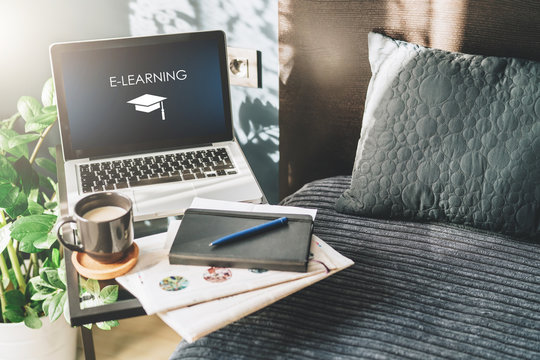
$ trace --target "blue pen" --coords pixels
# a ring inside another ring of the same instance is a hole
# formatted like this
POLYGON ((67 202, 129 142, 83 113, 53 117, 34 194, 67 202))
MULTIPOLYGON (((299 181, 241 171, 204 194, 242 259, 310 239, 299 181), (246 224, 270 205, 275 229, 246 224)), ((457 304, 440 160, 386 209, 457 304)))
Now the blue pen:
POLYGON ((272 221, 252 227, 223 237, 216 240, 210 243, 209 246, 213 246, 238 239, 244 237, 264 232, 287 224, 289 218, 285 217, 281 217, 272 221))

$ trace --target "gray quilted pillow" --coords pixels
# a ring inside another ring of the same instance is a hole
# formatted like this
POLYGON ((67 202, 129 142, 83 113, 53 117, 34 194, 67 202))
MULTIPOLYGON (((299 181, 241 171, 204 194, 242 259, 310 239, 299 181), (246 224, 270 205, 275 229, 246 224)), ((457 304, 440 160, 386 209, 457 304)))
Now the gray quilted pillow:
POLYGON ((339 199, 336 205, 338 211, 365 216, 424 221, 445 221, 513 235, 540 238, 540 63, 520 59, 478 56, 432 49, 389 38, 379 34, 369 33, 369 58, 373 74, 368 90, 360 140, 358 145, 351 186, 339 199))

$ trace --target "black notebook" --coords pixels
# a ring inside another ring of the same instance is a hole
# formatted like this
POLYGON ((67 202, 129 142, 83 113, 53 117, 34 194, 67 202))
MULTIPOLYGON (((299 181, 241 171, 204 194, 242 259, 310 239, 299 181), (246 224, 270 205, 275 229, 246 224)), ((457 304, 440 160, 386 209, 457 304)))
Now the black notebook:
POLYGON ((187 209, 180 225, 169 254, 170 264, 199 265, 276 270, 306 272, 310 248, 313 221, 311 216, 296 214, 282 214, 196 209, 187 209), (261 233, 215 246, 209 246, 210 243, 224 236, 274 220, 281 217, 287 217, 289 221, 286 225, 261 233))

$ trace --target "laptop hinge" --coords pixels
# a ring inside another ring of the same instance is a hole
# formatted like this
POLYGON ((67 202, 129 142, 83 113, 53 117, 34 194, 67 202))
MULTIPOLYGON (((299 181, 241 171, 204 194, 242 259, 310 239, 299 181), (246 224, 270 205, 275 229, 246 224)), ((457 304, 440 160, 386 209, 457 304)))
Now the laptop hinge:
POLYGON ((212 146, 223 146, 231 143, 232 142, 236 141, 234 140, 226 140, 228 141, 218 142, 212 143, 212 146))

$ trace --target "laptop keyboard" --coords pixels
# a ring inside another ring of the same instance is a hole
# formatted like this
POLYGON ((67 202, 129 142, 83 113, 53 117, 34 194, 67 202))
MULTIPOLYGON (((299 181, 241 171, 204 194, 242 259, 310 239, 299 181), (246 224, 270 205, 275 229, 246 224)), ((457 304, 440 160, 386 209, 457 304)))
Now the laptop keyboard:
POLYGON ((79 165, 81 184, 83 193, 129 188, 140 186, 171 182, 192 180, 231 175, 238 173, 225 148, 216 148, 213 149, 183 152, 161 155, 91 163, 79 165))

